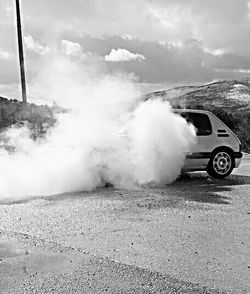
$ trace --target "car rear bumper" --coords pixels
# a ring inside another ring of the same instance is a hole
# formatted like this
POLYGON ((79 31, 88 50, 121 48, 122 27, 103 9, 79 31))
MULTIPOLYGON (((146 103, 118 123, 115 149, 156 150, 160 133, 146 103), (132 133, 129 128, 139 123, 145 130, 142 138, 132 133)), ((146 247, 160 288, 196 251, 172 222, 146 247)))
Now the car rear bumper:
POLYGON ((234 156, 236 160, 237 159, 242 158, 243 155, 242 152, 234 152, 234 156))
POLYGON ((241 152, 236 152, 234 153, 235 159, 235 168, 238 168, 241 162, 241 159, 243 155, 241 152))

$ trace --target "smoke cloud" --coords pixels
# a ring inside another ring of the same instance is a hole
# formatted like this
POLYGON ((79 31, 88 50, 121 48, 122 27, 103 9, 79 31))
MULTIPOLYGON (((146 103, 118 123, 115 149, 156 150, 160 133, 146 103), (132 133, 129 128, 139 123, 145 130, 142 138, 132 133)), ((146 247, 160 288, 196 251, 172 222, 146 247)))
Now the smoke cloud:
POLYGON ((74 60, 63 57, 56 57, 43 64, 43 69, 32 83, 33 95, 41 97, 49 97, 59 105, 69 110, 65 113, 58 114, 56 126, 47 133, 46 137, 35 141, 31 139, 29 129, 25 126, 20 128, 12 127, 3 134, 16 149, 16 153, 11 155, 4 151, 0 156, 0 198, 37 196, 75 191, 90 191, 109 182, 117 188, 128 189, 134 189, 144 186, 156 186, 170 183, 176 179, 180 173, 185 157, 185 153, 190 151, 195 140, 195 132, 193 127, 187 124, 184 119, 173 113, 169 104, 158 100, 145 102, 141 100, 139 91, 129 77, 108 75, 97 65, 85 65, 84 70, 77 65, 74 60))

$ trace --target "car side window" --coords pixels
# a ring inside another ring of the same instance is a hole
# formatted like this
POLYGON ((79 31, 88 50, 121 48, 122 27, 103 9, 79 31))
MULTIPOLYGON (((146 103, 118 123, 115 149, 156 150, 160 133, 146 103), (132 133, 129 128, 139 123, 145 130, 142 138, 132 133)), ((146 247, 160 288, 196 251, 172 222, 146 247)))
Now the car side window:
POLYGON ((212 134, 212 130, 211 123, 209 118, 206 114, 202 113, 182 113, 181 115, 188 121, 186 122, 192 123, 194 126, 196 130, 196 135, 199 136, 207 136, 212 134))

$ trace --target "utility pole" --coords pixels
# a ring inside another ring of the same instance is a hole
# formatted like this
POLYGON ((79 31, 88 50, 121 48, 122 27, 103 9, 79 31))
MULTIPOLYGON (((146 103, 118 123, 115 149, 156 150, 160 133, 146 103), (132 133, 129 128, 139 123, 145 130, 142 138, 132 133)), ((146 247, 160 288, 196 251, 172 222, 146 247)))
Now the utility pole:
POLYGON ((26 85, 25 74, 24 59, 23 48, 22 35, 21 20, 20 9, 19 0, 16 0, 16 8, 17 26, 18 45, 19 54, 20 72, 21 78, 22 96, 23 103, 26 104, 27 102, 26 85))

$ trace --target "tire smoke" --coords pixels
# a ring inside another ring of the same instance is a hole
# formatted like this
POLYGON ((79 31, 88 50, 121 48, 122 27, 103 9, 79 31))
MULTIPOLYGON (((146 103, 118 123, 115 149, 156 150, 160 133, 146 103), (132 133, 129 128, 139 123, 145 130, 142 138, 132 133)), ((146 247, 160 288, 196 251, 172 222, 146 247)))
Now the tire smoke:
POLYGON ((75 191, 90 191, 109 183, 120 189, 134 189, 144 186, 156 186, 170 183, 178 177, 184 162, 185 154, 190 151, 195 141, 195 132, 192 126, 187 124, 185 120, 172 112, 169 103, 157 100, 141 101, 140 94, 138 90, 131 80, 123 76, 114 76, 97 73, 97 69, 89 71, 88 67, 83 71, 71 60, 60 58, 48 63, 33 83, 33 89, 36 89, 36 94, 45 97, 51 97, 59 105, 69 110, 65 113, 58 114, 56 126, 47 133, 46 138, 35 141, 30 138, 29 128, 25 127, 18 128, 14 126, 7 130, 4 134, 16 149, 16 153, 11 155, 6 152, 0 156, 0 199, 33 196, 40 196, 75 191))

